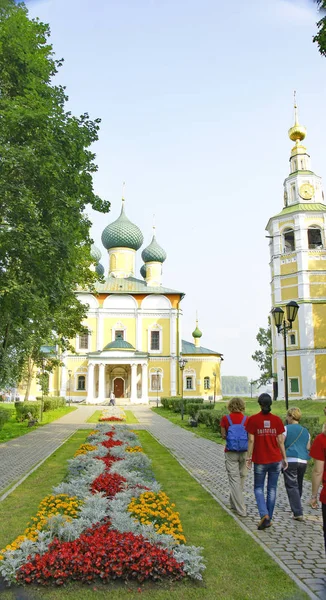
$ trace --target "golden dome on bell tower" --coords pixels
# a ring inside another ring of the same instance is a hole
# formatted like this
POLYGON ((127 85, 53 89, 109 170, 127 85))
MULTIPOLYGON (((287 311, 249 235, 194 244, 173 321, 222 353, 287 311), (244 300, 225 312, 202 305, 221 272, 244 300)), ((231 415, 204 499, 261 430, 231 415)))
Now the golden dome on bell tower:
POLYGON ((306 135, 307 132, 305 127, 299 124, 298 117, 298 111, 296 101, 296 92, 294 92, 294 112, 295 122, 293 126, 289 129, 288 134, 290 139, 298 144, 300 142, 305 139, 306 135))

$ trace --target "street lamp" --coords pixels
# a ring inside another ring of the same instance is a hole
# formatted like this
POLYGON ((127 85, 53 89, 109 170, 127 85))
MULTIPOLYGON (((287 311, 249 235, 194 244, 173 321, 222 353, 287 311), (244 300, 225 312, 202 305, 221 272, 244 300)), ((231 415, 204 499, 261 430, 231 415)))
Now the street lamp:
POLYGON ((251 400, 252 398, 252 390, 254 383, 255 385, 255 380, 250 380, 249 382, 250 388, 251 400))
POLYGON ((70 408, 71 398, 71 380, 72 370, 68 370, 68 381, 69 385, 68 396, 68 402, 70 408))
POLYGON ((183 395, 184 389, 183 376, 183 372, 186 365, 188 361, 184 358, 181 355, 178 360, 179 364, 179 367, 181 371, 181 418, 183 421, 184 417, 184 400, 183 395))
POLYGON ((213 403, 215 406, 216 394, 216 379, 217 375, 215 371, 213 372, 214 382, 214 399, 213 403))
POLYGON ((284 376, 285 394, 285 398, 286 410, 288 410, 288 379, 287 356, 287 345, 286 336, 288 331, 292 329, 292 325, 297 315, 299 309, 299 305, 294 301, 290 301, 286 306, 286 314, 287 320, 284 319, 284 312, 282 308, 278 307, 272 309, 272 313, 277 330, 279 334, 283 332, 284 354, 284 376))

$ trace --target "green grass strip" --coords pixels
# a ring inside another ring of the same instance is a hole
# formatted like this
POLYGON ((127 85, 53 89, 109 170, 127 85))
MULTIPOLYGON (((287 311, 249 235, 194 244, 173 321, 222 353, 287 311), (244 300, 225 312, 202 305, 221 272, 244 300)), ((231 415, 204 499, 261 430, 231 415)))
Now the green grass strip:
MULTIPOLYGON (((110 600, 135 600, 141 596, 147 600, 193 600, 273 600, 303 600, 308 598, 261 548, 237 524, 219 505, 181 466, 164 447, 159 444, 148 432, 139 431, 138 435, 145 452, 152 460, 154 474, 180 513, 181 519, 188 544, 202 545, 207 567, 202 584, 188 581, 160 584, 146 584, 142 585, 130 582, 123 584, 114 583, 109 585, 93 584, 89 587, 73 584, 57 589, 46 589, 26 588, 33 599, 58 600, 93 600, 110 597, 110 600)), ((4 592, 2 600, 14 600, 14 592, 4 592)))
POLYGON ((67 473, 67 459, 72 458, 74 453, 85 440, 89 433, 87 430, 78 430, 62 445, 34 472, 4 500, 0 504, 0 550, 19 535, 23 534, 31 517, 36 514, 39 504, 43 498, 51 492, 53 486, 62 482, 67 473))
POLYGON ((42 422, 32 427, 28 427, 28 423, 27 420, 21 422, 17 422, 14 406, 0 404, 0 408, 5 408, 12 413, 9 421, 5 423, 2 429, 0 429, 0 443, 3 443, 15 438, 25 435, 36 429, 52 422, 62 417, 71 412, 75 411, 77 407, 63 407, 45 412, 43 414, 42 422))

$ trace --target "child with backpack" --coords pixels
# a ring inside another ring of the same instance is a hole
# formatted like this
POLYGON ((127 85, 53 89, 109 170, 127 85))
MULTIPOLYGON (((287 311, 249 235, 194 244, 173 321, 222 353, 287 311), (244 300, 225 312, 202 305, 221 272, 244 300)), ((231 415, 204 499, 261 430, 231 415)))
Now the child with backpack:
POLYGON ((226 440, 225 453, 225 464, 230 486, 230 500, 231 508, 236 511, 239 516, 245 517, 247 513, 243 493, 244 484, 247 473, 246 460, 248 445, 248 435, 245 428, 248 417, 244 415, 245 407, 244 401, 241 398, 235 397, 229 401, 228 406, 229 414, 222 417, 220 424, 222 437, 226 440))

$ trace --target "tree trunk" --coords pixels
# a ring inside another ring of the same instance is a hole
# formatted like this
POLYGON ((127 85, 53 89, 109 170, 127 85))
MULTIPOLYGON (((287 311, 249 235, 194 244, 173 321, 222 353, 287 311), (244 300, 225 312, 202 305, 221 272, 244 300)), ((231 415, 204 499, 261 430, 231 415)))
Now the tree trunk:
POLYGON ((33 371, 34 363, 33 359, 29 356, 28 361, 27 375, 26 384, 26 390, 24 400, 26 403, 29 399, 30 390, 33 377, 33 371))

